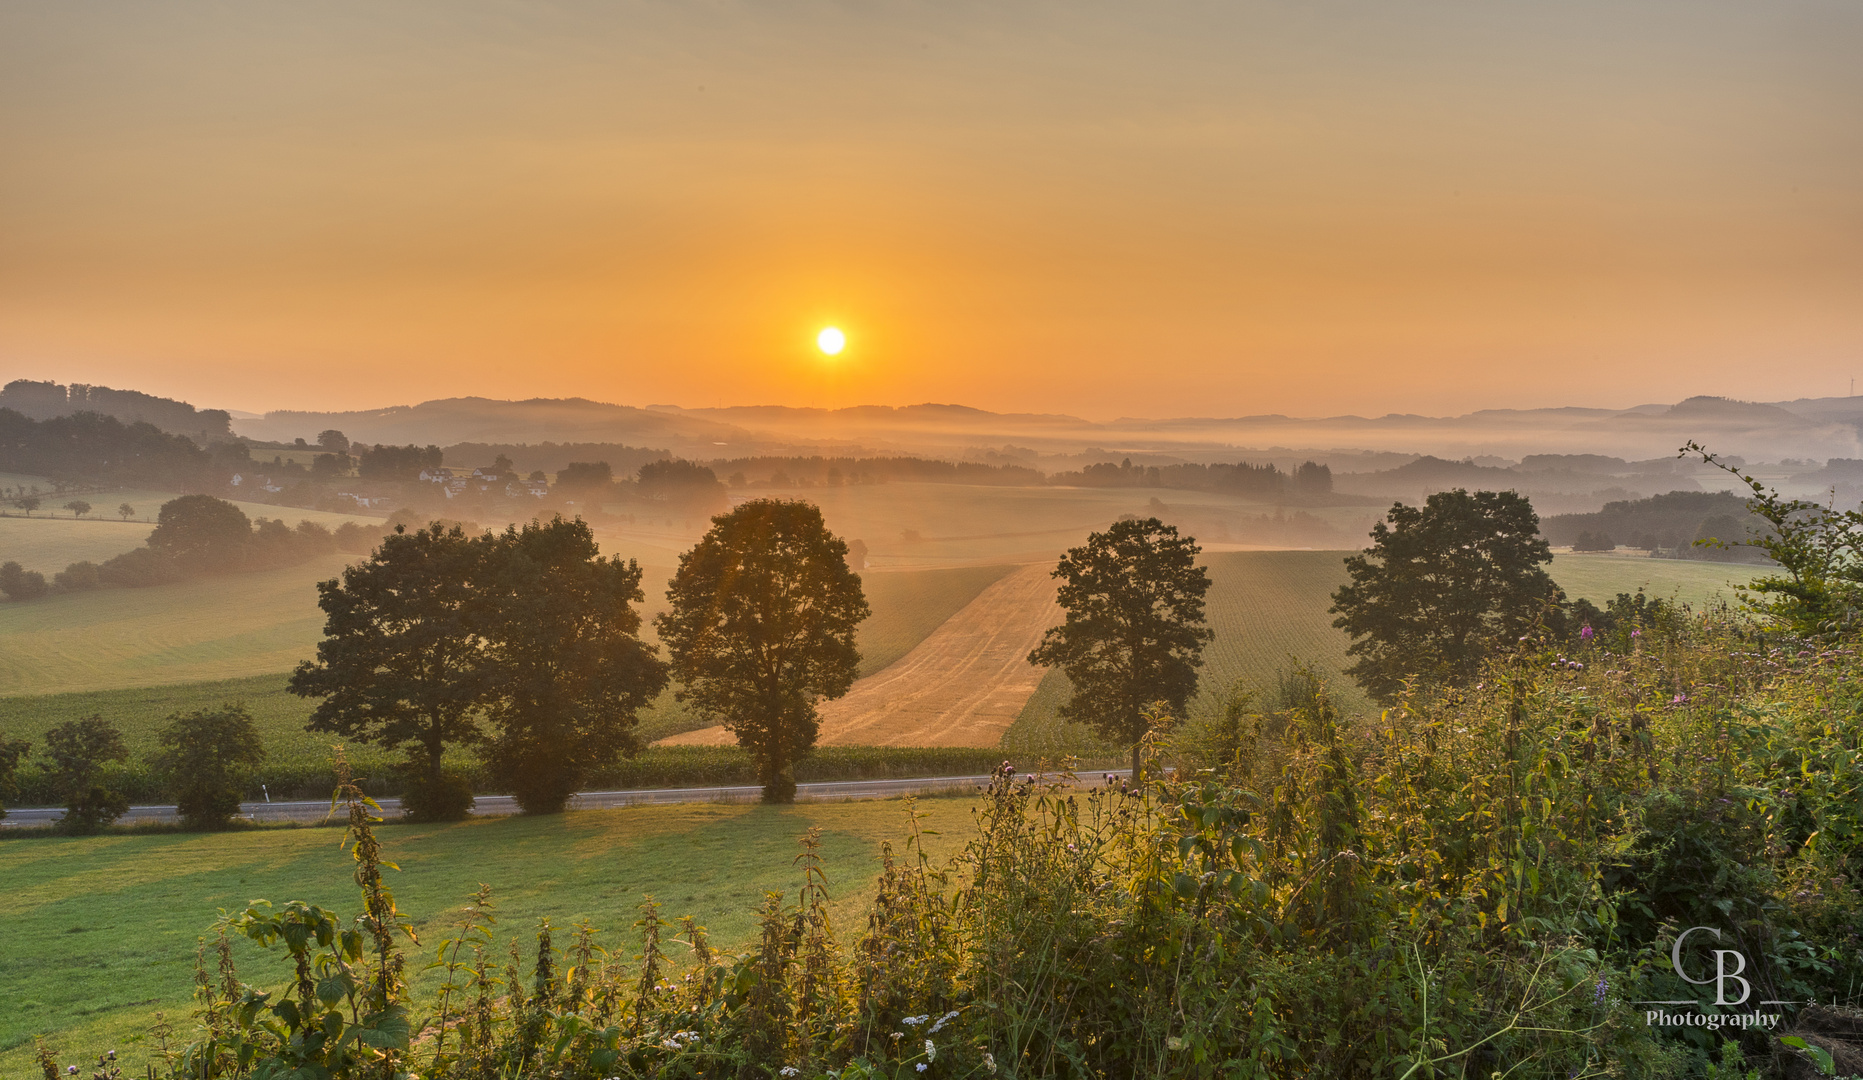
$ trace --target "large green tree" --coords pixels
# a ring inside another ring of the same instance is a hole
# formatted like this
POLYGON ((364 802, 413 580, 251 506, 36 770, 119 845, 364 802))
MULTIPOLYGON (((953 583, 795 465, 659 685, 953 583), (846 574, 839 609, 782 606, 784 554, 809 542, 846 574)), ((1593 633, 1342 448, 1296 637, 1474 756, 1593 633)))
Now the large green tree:
POLYGON ((1421 508, 1398 503, 1372 530, 1372 546, 1345 561, 1351 581, 1333 594, 1334 624, 1354 638, 1347 652, 1359 659, 1346 670, 1378 701, 1390 703, 1412 677, 1454 684, 1474 678, 1487 658, 1531 631, 1541 619, 1557 621, 1564 596, 1543 567, 1552 560, 1549 543, 1538 535, 1539 520, 1527 498, 1517 493, 1456 490, 1431 495, 1421 508))
POLYGON ((480 742, 483 732, 474 713, 486 696, 479 676, 480 644, 470 621, 486 542, 476 542, 459 528, 436 524, 410 533, 402 526, 384 540, 367 562, 346 568, 341 578, 319 583, 319 604, 326 615, 325 635, 315 660, 299 664, 288 685, 296 695, 320 698, 307 727, 352 738, 407 753, 410 784, 405 802, 412 817, 444 820, 463 816, 471 807, 470 789, 448 780, 442 766, 446 749, 480 742))
POLYGON ((479 641, 478 671, 493 732, 486 757, 495 778, 508 786, 526 813, 556 813, 595 771, 639 749, 633 732, 638 712, 667 686, 667 666, 640 637, 641 570, 634 561, 602 557, 588 524, 559 517, 482 538, 469 618, 479 641))
POLYGON ((671 609, 655 620, 683 686, 679 697, 733 732, 755 761, 766 802, 794 801, 794 764, 814 746, 819 733, 817 700, 842 697, 856 678, 859 659, 854 630, 870 611, 858 576, 847 568, 848 545, 828 531, 817 506, 799 501, 753 500, 713 519, 713 527, 682 559, 667 594, 671 609))
POLYGON ((267 755, 255 724, 243 704, 227 704, 217 708, 172 715, 158 734, 159 750, 152 762, 170 778, 170 786, 176 792, 178 814, 189 827, 206 829, 223 828, 239 810, 241 789, 251 768, 261 763, 267 755))
POLYGON ((1140 742, 1149 727, 1148 710, 1163 702, 1173 715, 1182 716, 1196 687, 1202 651, 1214 634, 1204 624, 1204 600, 1210 584, 1206 569, 1196 564, 1197 543, 1155 518, 1122 520, 1065 553, 1051 575, 1063 581, 1056 595, 1067 616, 1063 624, 1050 628, 1028 659, 1031 664, 1061 668, 1073 685, 1073 695, 1059 710, 1063 717, 1091 725, 1105 740, 1130 746, 1134 783, 1141 782, 1140 742))

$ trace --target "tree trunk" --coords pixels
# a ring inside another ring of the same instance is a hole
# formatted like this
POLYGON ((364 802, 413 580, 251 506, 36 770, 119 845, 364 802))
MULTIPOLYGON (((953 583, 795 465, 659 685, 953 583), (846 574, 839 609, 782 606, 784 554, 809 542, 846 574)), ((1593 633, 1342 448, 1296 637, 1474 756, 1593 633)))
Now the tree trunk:
POLYGON ((1131 781, 1135 789, 1142 787, 1141 760, 1141 742, 1134 741, 1131 750, 1131 770, 1132 774, 1131 781))

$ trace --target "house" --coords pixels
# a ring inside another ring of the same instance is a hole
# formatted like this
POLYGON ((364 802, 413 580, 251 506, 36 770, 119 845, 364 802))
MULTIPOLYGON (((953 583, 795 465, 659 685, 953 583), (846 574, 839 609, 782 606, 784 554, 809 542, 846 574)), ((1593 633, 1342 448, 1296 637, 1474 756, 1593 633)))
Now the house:
POLYGON ((229 485, 236 488, 245 487, 255 488, 270 493, 277 493, 283 490, 282 486, 274 484, 270 477, 260 476, 249 476, 236 472, 229 481, 229 485))

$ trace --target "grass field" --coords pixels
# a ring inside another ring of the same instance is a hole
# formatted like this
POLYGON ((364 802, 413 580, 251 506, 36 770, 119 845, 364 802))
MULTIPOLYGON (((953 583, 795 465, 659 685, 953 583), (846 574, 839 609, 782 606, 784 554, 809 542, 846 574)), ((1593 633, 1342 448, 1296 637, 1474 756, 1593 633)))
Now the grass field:
POLYGON ((33 694, 150 686, 244 677, 289 669, 313 652, 324 621, 316 605, 315 581, 337 575, 348 557, 330 554, 287 569, 221 576, 146 588, 101 590, 0 605, 0 694, 33 694))
MULTIPOLYGON (((1256 687, 1269 685, 1296 658, 1315 665, 1330 677, 1338 704, 1348 713, 1373 707, 1354 682, 1341 674, 1350 661, 1345 651, 1350 639, 1331 625, 1330 594, 1345 582, 1344 552, 1281 551, 1277 552, 1217 552, 1204 556, 1212 581, 1205 614, 1217 636, 1206 651, 1199 699, 1192 707, 1193 715, 1213 711, 1223 691, 1239 680, 1256 687)), ((1754 568, 1727 564, 1563 554, 1556 556, 1549 571, 1572 598, 1588 598, 1601 606, 1619 592, 1633 592, 1641 585, 1649 594, 1699 605, 1718 596, 1732 599, 1731 583, 1746 580, 1754 568)), ((1085 728, 1060 720, 1057 711, 1071 694, 1071 686, 1059 671, 1050 671, 1004 737, 1003 746, 1018 753, 1057 757, 1066 753, 1093 753, 1107 750, 1085 728)))
MULTIPOLYGON (((0 1080, 36 1079, 32 1039, 43 1035, 68 1061, 116 1048, 127 1075, 141 1075, 147 1049, 144 1036, 156 1010, 166 1012, 185 1042, 196 939, 208 933, 217 909, 235 909, 254 899, 303 899, 351 915, 359 908, 349 860, 334 829, 300 829, 203 835, 117 835, 79 839, 41 837, 0 839, 0 915, 9 939, 0 964, 0 1080)), ((823 829, 823 851, 835 901, 835 928, 845 946, 862 930, 883 840, 901 851, 908 826, 906 803, 897 801, 768 807, 727 805, 641 807, 536 818, 485 819, 449 826, 383 826, 384 856, 403 868, 388 875, 400 908, 413 916, 426 949, 445 936, 445 922, 480 882, 493 886, 501 937, 532 948, 538 918, 548 916, 561 936, 580 918, 609 931, 606 943, 624 957, 634 955, 630 930, 644 893, 654 895, 669 918, 692 913, 726 949, 746 945, 753 936, 752 915, 765 889, 795 894, 797 838, 813 825, 823 829)), ((921 800, 928 851, 941 858, 964 844, 972 827, 969 798, 921 800)), ((269 986, 286 972, 276 957, 242 942, 235 947, 245 979, 269 986)), ((418 972, 424 961, 416 954, 408 968, 418 972)))
POLYGON ((1618 593, 1633 593, 1641 586, 1652 598, 1673 598, 1696 606, 1718 598, 1733 601, 1736 587, 1764 571, 1755 565, 1578 554, 1557 554, 1550 571, 1571 599, 1587 598, 1601 607, 1618 593))

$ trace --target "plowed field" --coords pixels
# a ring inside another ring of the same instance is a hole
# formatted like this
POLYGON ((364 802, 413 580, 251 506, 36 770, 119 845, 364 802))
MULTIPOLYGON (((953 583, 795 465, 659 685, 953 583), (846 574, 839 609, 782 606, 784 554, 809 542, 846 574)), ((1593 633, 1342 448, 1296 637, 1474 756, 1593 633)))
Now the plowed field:
MULTIPOLYGON (((878 673, 858 681, 846 697, 821 704, 821 743, 825 745, 995 746, 1042 679, 1045 670, 1028 665, 1026 658, 1047 628, 1062 619, 1048 565, 1020 567, 990 586, 899 660, 878 673)), ((721 727, 711 727, 664 739, 660 745, 729 745, 735 738, 721 727)))

